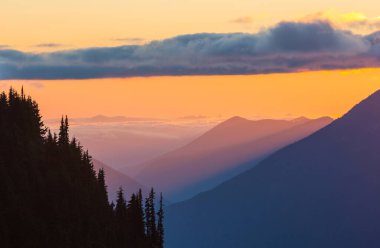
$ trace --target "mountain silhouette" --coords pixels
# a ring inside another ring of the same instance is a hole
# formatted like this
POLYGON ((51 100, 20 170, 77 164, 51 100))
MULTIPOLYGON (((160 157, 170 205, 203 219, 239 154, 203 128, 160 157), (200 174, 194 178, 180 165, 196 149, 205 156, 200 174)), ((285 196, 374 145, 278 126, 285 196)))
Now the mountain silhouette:
POLYGON ((142 165, 143 169, 135 178, 148 186, 152 186, 161 191, 172 201, 178 201, 191 198, 193 196, 203 191, 208 190, 254 166, 254 162, 246 164, 249 161, 253 161, 258 162, 266 156, 283 147, 307 136, 332 122, 332 120, 326 117, 313 120, 305 118, 298 118, 294 120, 259 120, 255 121, 249 120, 239 117, 233 117, 215 127, 189 144, 142 165))
POLYGON ((246 248, 250 247, 261 248, 274 248, 283 247, 302 248, 339 247, 352 248, 362 247, 371 248, 380 247, 380 107, 380 90, 356 106, 345 115, 314 134, 277 152, 264 160, 252 169, 228 181, 211 191, 203 193, 188 201, 173 205, 167 209, 167 248, 180 247, 184 248, 191 247, 246 248))

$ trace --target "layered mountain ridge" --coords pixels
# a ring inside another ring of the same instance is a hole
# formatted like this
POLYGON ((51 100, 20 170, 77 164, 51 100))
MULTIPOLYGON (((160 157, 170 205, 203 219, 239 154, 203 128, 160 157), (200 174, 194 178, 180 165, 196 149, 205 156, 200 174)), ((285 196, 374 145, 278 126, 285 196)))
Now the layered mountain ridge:
POLYGON ((187 145, 157 158, 140 166, 144 169, 135 177, 140 182, 148 186, 152 186, 165 193, 170 200, 175 201, 185 200, 203 191, 208 190, 254 166, 254 163, 245 163, 251 161, 258 162, 265 157, 277 150, 285 146, 301 139, 309 135, 332 122, 331 118, 325 117, 313 120, 305 118, 298 118, 294 120, 248 120, 241 117, 233 117, 218 125, 187 145))
POLYGON ((300 248, 341 247, 349 248, 360 247, 380 247, 378 236, 380 228, 380 151, 380 90, 356 106, 341 118, 304 139, 284 148, 260 162, 257 166, 210 191, 200 194, 192 199, 172 206, 167 209, 167 247, 171 248, 180 247, 184 248, 197 247, 273 248, 284 247, 300 248))

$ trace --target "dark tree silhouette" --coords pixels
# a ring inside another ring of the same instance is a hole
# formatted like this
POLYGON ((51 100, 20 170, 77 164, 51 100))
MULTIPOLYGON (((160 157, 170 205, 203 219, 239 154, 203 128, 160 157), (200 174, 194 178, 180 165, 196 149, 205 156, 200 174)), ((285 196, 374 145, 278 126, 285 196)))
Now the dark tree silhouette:
POLYGON ((115 232, 116 232, 117 243, 122 247, 126 247, 127 245, 127 221, 128 223, 127 216, 127 205, 122 188, 121 187, 117 193, 117 199, 115 209, 116 224, 116 228, 115 232))
POLYGON ((163 198, 162 193, 160 194, 159 209, 157 213, 158 218, 157 229, 157 247, 159 248, 163 248, 164 246, 164 219, 163 202, 163 198))
POLYGON ((60 128, 59 131, 59 144, 63 146, 68 144, 69 142, 69 134, 68 132, 69 128, 68 123, 68 119, 66 115, 65 120, 62 115, 60 128))
POLYGON ((107 188, 105 180, 105 172, 103 168, 100 168, 97 175, 97 178, 100 189, 102 191, 104 199, 107 201, 108 197, 107 188))
POLYGON ((155 193, 153 189, 153 187, 150 192, 148 197, 146 198, 145 205, 146 228, 147 240, 148 241, 147 245, 149 248, 152 247, 156 247, 157 241, 157 237, 156 218, 156 214, 154 205, 155 197, 155 193))
MULTIPOLYGON (((77 248, 122 248, 129 247, 144 248, 153 247, 153 240, 160 236, 156 230, 163 230, 159 221, 156 228, 154 206, 154 190, 151 191, 145 206, 147 214, 145 219, 142 203, 143 196, 141 191, 133 194, 127 203, 122 189, 119 190, 116 205, 108 203, 104 169, 94 172, 91 156, 82 147, 75 138, 69 139, 69 122, 67 116, 62 118, 58 136, 45 127, 41 119, 37 103, 25 95, 23 88, 20 95, 12 87, 7 95, 4 91, 0 95, 0 248, 30 248, 34 247, 49 248, 64 248, 68 247, 77 248)), ((162 209, 161 203, 159 214, 162 209)))

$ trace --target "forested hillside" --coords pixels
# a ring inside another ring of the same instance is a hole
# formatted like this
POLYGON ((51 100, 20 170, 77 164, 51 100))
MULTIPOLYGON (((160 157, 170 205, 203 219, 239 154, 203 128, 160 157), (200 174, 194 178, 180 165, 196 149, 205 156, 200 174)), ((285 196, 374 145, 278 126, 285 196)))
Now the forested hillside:
POLYGON ((62 119, 59 134, 52 134, 43 124, 37 103, 30 98, 25 96, 22 89, 21 95, 11 88, 9 93, 1 93, 0 98, 0 247, 5 248, 51 247, 58 248, 113 247, 117 248, 126 247, 157 248, 163 247, 163 222, 162 195, 159 208, 157 212, 154 205, 155 195, 153 189, 147 199, 143 199, 141 191, 131 196, 130 200, 126 200, 122 188, 118 193, 117 203, 109 203, 107 197, 107 187, 105 183, 105 173, 101 168, 97 173, 93 168, 91 157, 88 152, 84 151, 77 140, 69 138, 69 125, 67 117, 62 119))

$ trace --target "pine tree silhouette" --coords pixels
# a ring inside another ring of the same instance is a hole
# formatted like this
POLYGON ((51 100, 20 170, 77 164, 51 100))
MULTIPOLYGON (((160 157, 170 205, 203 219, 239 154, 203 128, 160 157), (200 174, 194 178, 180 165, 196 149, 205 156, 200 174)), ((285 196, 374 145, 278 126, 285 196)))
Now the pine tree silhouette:
POLYGON ((103 168, 100 168, 97 175, 97 178, 100 189, 103 193, 104 195, 104 199, 107 200, 108 198, 107 188, 105 180, 105 172, 103 168))
POLYGON ((115 208, 116 226, 116 234, 117 242, 120 246, 121 247, 127 247, 128 243, 127 244, 128 239, 126 235, 127 235, 127 205, 126 201, 124 197, 123 189, 121 187, 117 193, 117 199, 115 208))
MULTIPOLYGON (((88 152, 84 150, 76 138, 69 139, 69 122, 67 117, 62 117, 58 136, 44 126, 37 103, 25 95, 23 88, 20 95, 11 87, 7 96, 5 92, 0 93, 0 236, 0 248, 34 247, 45 248, 81 248, 85 247, 102 248, 123 248, 128 247, 145 248, 154 246, 153 241, 157 235, 156 230, 161 230, 160 224, 155 227, 154 194, 153 188, 147 199, 145 219, 142 203, 143 196, 141 190, 132 196, 127 204, 122 188, 117 193, 118 197, 115 205, 108 202, 105 170, 101 169, 96 173, 93 168, 92 159, 88 152)), ((161 218, 158 214, 159 223, 161 218)))
POLYGON ((157 227, 157 247, 159 248, 163 248, 164 246, 164 225, 163 221, 164 219, 163 202, 163 198, 162 193, 160 194, 159 209, 157 213, 158 218, 157 227))
POLYGON ((154 205, 155 197, 155 193, 153 187, 150 192, 148 197, 146 199, 145 208, 146 224, 146 228, 147 244, 149 248, 151 247, 153 248, 156 246, 157 240, 156 219, 156 214, 154 205))
POLYGON ((62 115, 61 122, 59 132, 58 141, 61 146, 64 146, 69 144, 68 123, 68 119, 66 115, 65 120, 62 115))

